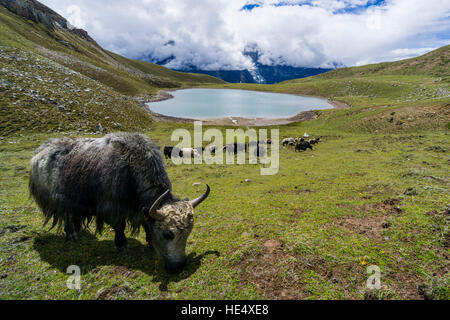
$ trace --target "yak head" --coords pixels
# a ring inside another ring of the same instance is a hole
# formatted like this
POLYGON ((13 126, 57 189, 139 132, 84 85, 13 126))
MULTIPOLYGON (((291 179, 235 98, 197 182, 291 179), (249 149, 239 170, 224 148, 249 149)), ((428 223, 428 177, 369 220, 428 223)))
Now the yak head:
POLYGON ((166 203, 160 206, 162 200, 170 190, 168 190, 157 199, 147 213, 146 218, 148 224, 151 231, 152 243, 164 262, 166 270, 171 273, 180 271, 184 266, 186 262, 185 250, 187 239, 192 230, 194 222, 194 208, 207 198, 210 192, 209 186, 207 184, 207 190, 202 196, 190 201, 188 199, 175 201, 166 203))

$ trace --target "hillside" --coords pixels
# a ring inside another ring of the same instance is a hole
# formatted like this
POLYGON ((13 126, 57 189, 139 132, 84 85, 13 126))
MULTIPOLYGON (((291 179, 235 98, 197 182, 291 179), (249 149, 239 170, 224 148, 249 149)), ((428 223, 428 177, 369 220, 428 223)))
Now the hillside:
POLYGON ((9 134, 20 131, 70 131, 89 132, 96 131, 100 127, 106 131, 122 129, 127 130, 141 130, 149 125, 152 119, 148 113, 140 107, 138 97, 144 98, 154 94, 161 88, 178 88, 208 83, 223 83, 223 81, 210 76, 181 73, 154 64, 128 59, 103 49, 83 30, 74 28, 61 16, 36 1, 28 0, 1 0, 0 5, 0 89, 2 93, 0 113, 2 120, 0 134, 9 134))
POLYGON ((450 76, 450 44, 441 48, 432 51, 424 55, 417 57, 399 61, 367 65, 358 67, 344 68, 336 69, 320 75, 316 77, 326 79, 350 77, 350 76, 357 77, 380 75, 426 75, 432 77, 446 77, 450 76))
POLYGON ((297 94, 323 97, 346 104, 351 108, 340 110, 326 110, 318 112, 319 118, 326 123, 325 127, 354 132, 397 132, 414 131, 428 129, 444 129, 450 127, 450 62, 448 58, 450 54, 450 46, 446 46, 419 57, 400 61, 364 66, 338 69, 322 74, 306 78, 291 80, 272 85, 240 84, 230 84, 208 85, 215 88, 228 88, 297 94))

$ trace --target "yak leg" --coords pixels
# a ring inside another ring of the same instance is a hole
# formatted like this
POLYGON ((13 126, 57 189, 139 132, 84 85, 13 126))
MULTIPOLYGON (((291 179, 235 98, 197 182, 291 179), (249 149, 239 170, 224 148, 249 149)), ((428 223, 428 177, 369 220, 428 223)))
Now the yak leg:
POLYGON ((124 250, 128 249, 128 243, 124 233, 125 228, 126 224, 125 221, 123 221, 117 225, 119 226, 114 228, 115 232, 115 244, 118 251, 121 252, 126 251, 124 250))
POLYGON ((81 222, 80 217, 69 216, 68 218, 67 216, 64 222, 64 232, 65 230, 67 240, 72 241, 74 241, 78 239, 78 237, 77 233, 80 231, 81 227, 81 222))
POLYGON ((148 244, 149 247, 152 247, 151 242, 151 238, 150 229, 147 223, 144 223, 143 225, 146 235, 146 240, 148 244))

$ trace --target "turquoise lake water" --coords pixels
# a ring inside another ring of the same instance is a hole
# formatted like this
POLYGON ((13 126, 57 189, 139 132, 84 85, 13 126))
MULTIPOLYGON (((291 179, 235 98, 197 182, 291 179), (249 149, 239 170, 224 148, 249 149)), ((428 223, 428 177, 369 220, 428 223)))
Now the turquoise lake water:
POLYGON ((232 116, 236 117, 255 118, 253 117, 275 118, 290 117, 302 111, 321 109, 329 109, 334 107, 325 99, 286 94, 272 93, 254 91, 227 89, 184 89, 171 92, 174 98, 158 102, 147 103, 151 111, 161 114, 169 116, 188 118, 220 118, 232 116))

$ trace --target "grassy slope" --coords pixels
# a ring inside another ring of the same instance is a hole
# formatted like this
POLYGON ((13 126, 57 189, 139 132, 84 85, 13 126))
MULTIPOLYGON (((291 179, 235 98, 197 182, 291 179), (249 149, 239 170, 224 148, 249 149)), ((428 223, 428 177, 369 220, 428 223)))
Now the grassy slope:
POLYGON ((143 131, 153 119, 139 105, 135 97, 152 95, 162 88, 177 88, 208 83, 222 83, 224 82, 211 76, 180 73, 149 63, 128 59, 104 50, 95 43, 89 42, 69 32, 57 29, 51 30, 40 24, 21 18, 0 6, 0 74, 2 79, 0 103, 0 112, 3 120, 0 130, 1 135, 27 131, 73 131, 78 128, 82 132, 95 131, 99 122, 106 131, 122 129, 143 131), (56 105, 48 101, 56 98, 66 105, 66 112, 59 112, 56 105), (35 90, 35 94, 20 90, 35 90))
MULTIPOLYGON (((448 264, 449 244, 448 215, 445 211, 449 204, 449 98, 440 93, 450 88, 445 74, 401 71, 396 74, 364 74, 343 69, 340 75, 325 75, 268 86, 227 84, 226 87, 318 95, 346 102, 353 107, 346 109, 321 111, 317 120, 278 127, 281 137, 298 136, 306 132, 314 136, 323 135, 324 141, 312 152, 296 153, 282 147, 280 157, 280 172, 274 176, 259 176, 260 165, 176 165, 166 160, 167 169, 176 193, 183 197, 201 193, 203 189, 191 186, 195 182, 209 183, 212 189, 211 197, 196 209, 196 224, 187 246, 189 257, 187 269, 177 276, 167 276, 158 265, 153 252, 146 248, 143 232, 130 242, 131 248, 127 254, 118 255, 114 249, 112 231, 108 230, 101 236, 86 232, 76 244, 66 242, 62 233, 42 227, 42 216, 33 201, 28 198, 27 185, 29 162, 35 148, 48 138, 62 136, 57 126, 68 126, 66 136, 86 135, 100 118, 110 131, 119 130, 113 122, 121 122, 124 130, 135 130, 138 126, 160 145, 172 145, 169 134, 181 126, 192 131, 190 124, 142 122, 131 98, 112 88, 131 92, 133 88, 146 88, 141 80, 130 80, 118 71, 115 84, 99 70, 85 65, 76 67, 86 75, 97 74, 98 82, 76 74, 67 74, 60 64, 64 59, 56 57, 57 64, 42 57, 42 51, 33 51, 22 38, 5 31, 6 24, 0 23, 2 44, 27 49, 22 54, 15 49, 2 49, 0 72, 8 89, 8 108, 0 116, 9 122, 2 130, 21 125, 25 130, 11 132, 0 140, 0 299, 94 299, 147 299, 300 298, 304 299, 419 298, 450 298, 448 264), (54 104, 46 117, 44 104, 10 87, 18 84, 28 90, 46 91, 42 95, 65 99, 68 111, 56 113, 54 104), (365 288, 367 265, 378 265, 381 269, 382 290, 369 293, 365 288), (82 290, 66 289, 66 267, 76 263, 82 267, 82 290), (81 92, 63 91, 58 82, 65 83, 65 77, 81 92), (10 56, 31 59, 27 61, 15 61, 15 73, 1 70, 12 66, 10 56), (127 104, 128 115, 119 113, 105 120, 115 107, 120 110, 127 104), (30 72, 26 82, 17 72, 30 72), (42 86, 36 75, 49 82, 42 86), (86 88, 93 89, 99 97, 92 96, 86 88), (16 100, 21 108, 14 108, 16 100)), ((158 67, 130 60, 127 66, 162 77, 158 67)), ((17 31, 31 27, 29 22, 20 22, 17 31)), ((53 51, 75 54, 70 50, 49 48, 53 51)), ((107 52, 122 64, 121 58, 107 52)), ((448 62, 443 70, 448 75, 448 62)), ((0 10, 0 19, 7 15, 0 10)), ((102 70, 108 70, 109 66, 101 65, 102 70)))
MULTIPOLYGON (((113 234, 109 229, 100 236, 85 232, 78 243, 67 243, 62 233, 42 227, 42 217, 34 202, 27 197, 28 163, 34 149, 50 136, 35 135, 1 141, 0 207, 2 218, 0 222, 0 274, 5 276, 0 281, 0 298, 136 299, 181 298, 201 299, 244 298, 360 299, 369 294, 365 289, 367 265, 378 265, 381 269, 382 290, 370 294, 376 298, 419 299, 418 285, 429 288, 428 296, 448 299, 448 213, 443 213, 449 201, 448 152, 448 132, 430 131, 402 134, 343 134, 332 129, 324 131, 311 122, 280 127, 281 136, 293 136, 306 131, 313 135, 324 135, 324 141, 312 152, 298 153, 282 148, 280 156, 280 172, 274 176, 259 175, 260 165, 189 165, 176 166, 167 161, 167 169, 177 195, 193 197, 204 189, 191 186, 195 182, 209 183, 212 189, 210 199, 196 209, 196 224, 187 246, 189 261, 187 269, 177 276, 167 276, 157 264, 155 253, 146 248, 144 232, 130 242, 131 248, 128 254, 118 255, 113 246, 113 234), (66 268, 72 264, 80 265, 83 270, 81 292, 65 288, 66 268), (417 195, 404 195, 407 188, 413 188, 417 195)), ((163 123, 155 125, 148 133, 160 146, 170 144, 169 135, 180 124, 163 123)))

